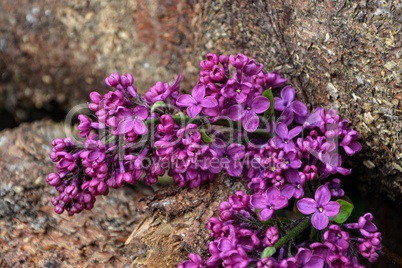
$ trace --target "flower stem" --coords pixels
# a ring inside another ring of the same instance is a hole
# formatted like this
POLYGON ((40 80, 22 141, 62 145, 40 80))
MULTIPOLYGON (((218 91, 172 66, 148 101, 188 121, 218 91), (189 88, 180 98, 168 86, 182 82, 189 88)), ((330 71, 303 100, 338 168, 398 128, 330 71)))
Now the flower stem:
POLYGON ((307 228, 311 223, 310 215, 309 217, 304 218, 297 226, 287 232, 287 234, 281 238, 275 243, 274 248, 277 250, 281 248, 284 244, 288 242, 294 238, 307 228))

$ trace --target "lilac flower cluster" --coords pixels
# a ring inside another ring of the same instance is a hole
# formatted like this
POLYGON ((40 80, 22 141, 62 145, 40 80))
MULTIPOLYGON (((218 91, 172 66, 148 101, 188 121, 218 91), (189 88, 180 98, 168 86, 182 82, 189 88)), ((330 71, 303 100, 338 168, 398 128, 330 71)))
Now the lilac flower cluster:
POLYGON ((241 54, 236 57, 219 56, 214 54, 208 54, 207 60, 200 62, 203 68, 199 81, 192 91, 192 95, 179 93, 180 74, 172 86, 167 83, 158 82, 142 96, 137 92, 132 74, 121 75, 115 72, 105 79, 106 84, 113 89, 104 95, 94 92, 90 93, 89 109, 94 113, 90 118, 80 113, 78 129, 83 141, 68 139, 55 139, 51 158, 56 164, 57 172, 49 174, 46 181, 59 192, 59 196, 52 198, 56 213, 62 213, 66 210, 70 215, 92 208, 97 195, 107 195, 109 188, 118 188, 126 184, 133 184, 142 179, 149 185, 156 183, 159 177, 168 175, 181 187, 197 187, 207 181, 213 181, 222 170, 226 170, 229 176, 241 177, 245 147, 241 140, 230 144, 223 138, 223 134, 212 128, 211 123, 226 125, 239 121, 240 129, 246 133, 255 131, 260 125, 260 115, 268 110, 271 101, 261 94, 265 88, 277 88, 287 81, 275 73, 266 73, 261 70, 263 66, 241 54), (233 66, 235 71, 231 77, 229 66, 233 66))
POLYGON ((137 92, 132 75, 111 74, 104 82, 113 89, 103 96, 95 91, 90 94, 89 108, 93 113, 90 118, 80 113, 78 129, 82 140, 54 139, 51 158, 56 164, 57 172, 49 174, 46 181, 57 189, 59 195, 51 200, 57 212, 72 215, 93 208, 97 195, 107 195, 110 188, 117 188, 143 180, 148 185, 156 183, 161 176, 168 176, 181 187, 195 188, 206 182, 212 182, 220 173, 244 179, 249 189, 248 194, 240 191, 219 206, 219 218, 213 217, 209 220, 208 227, 214 240, 209 243, 210 257, 205 261, 197 254, 190 254, 190 260, 185 261, 178 267, 361 267, 357 260, 357 252, 370 261, 375 261, 381 248, 381 235, 373 223, 371 214, 366 214, 356 223, 344 223, 354 207, 344 195, 339 176, 350 174, 351 170, 344 165, 345 159, 359 152, 362 147, 357 140, 359 133, 348 126, 348 121, 340 118, 336 111, 319 108, 309 113, 305 104, 295 98, 295 89, 277 72, 263 72, 263 65, 242 54, 226 56, 210 53, 200 64, 202 69, 197 83, 189 94, 179 93, 181 74, 173 84, 158 82, 142 96, 137 92), (349 231, 360 234, 359 238, 350 238, 349 231), (310 235, 301 233, 308 228, 312 231, 310 235))
MULTIPOLYGON (((359 133, 348 126, 348 121, 340 118, 336 111, 319 108, 309 113, 305 104, 295 99, 295 90, 291 85, 284 86, 284 80, 278 77, 280 92, 279 96, 270 98, 273 102, 273 112, 264 114, 265 121, 261 125, 261 118, 257 125, 264 128, 272 136, 263 140, 259 137, 255 137, 245 145, 245 153, 240 154, 244 165, 237 165, 238 169, 232 168, 226 172, 232 176, 236 175, 245 179, 252 194, 238 193, 219 205, 219 218, 212 217, 208 224, 213 240, 209 245, 210 257, 205 261, 198 255, 192 253, 190 260, 183 262, 180 267, 363 267, 358 262, 357 251, 371 262, 378 260, 378 252, 381 248, 381 235, 370 221, 366 228, 371 230, 371 235, 360 238, 350 238, 348 229, 364 230, 362 222, 359 227, 355 224, 342 224, 345 220, 338 214, 351 213, 343 203, 344 192, 341 186, 341 180, 337 177, 350 174, 351 170, 344 166, 345 159, 359 152, 362 148, 357 139, 359 133), (312 235, 303 238, 301 231, 309 227, 312 235), (293 218, 283 217, 284 211, 293 218), (294 204, 293 212, 289 204, 294 204), (304 242, 296 244, 295 240, 304 242), (264 252, 272 250, 270 254, 264 252)), ((233 109, 229 101, 227 109, 220 112, 234 120, 240 119, 231 114, 233 109)), ((249 94, 249 87, 237 85, 235 92, 249 94)), ((270 96, 263 93, 275 89, 277 85, 270 85, 271 89, 264 84, 262 88, 263 96, 270 96)), ((245 130, 249 132, 258 128, 250 129, 248 123, 253 120, 247 120, 242 123, 245 130)), ((243 95, 234 95, 235 100, 244 101, 243 95)), ((227 85, 221 90, 224 96, 227 85)), ((366 214, 359 222, 368 217, 366 214)), ((240 54, 237 59, 243 59, 240 54)), ((236 74, 240 72, 238 68, 236 74)))
MULTIPOLYGON (((277 211, 288 206, 287 200, 276 187, 272 187, 261 195, 248 195, 240 191, 219 205, 219 218, 211 217, 208 223, 208 227, 214 240, 209 243, 210 256, 205 262, 198 254, 190 253, 190 259, 183 262, 177 267, 182 268, 221 267, 276 267, 280 268, 295 267, 350 267, 359 268, 364 266, 359 263, 357 253, 372 262, 376 262, 379 256, 377 251, 381 250, 381 235, 372 221, 373 217, 369 212, 359 218, 358 223, 336 224, 331 224, 326 228, 318 229, 313 225, 316 230, 320 231, 319 238, 301 238, 300 233, 296 232, 295 224, 299 224, 303 221, 309 223, 309 217, 291 221, 283 217, 276 215, 277 211), (356 229, 361 237, 351 238, 348 230, 356 229), (285 239, 289 238, 286 243, 281 243, 280 239, 285 239), (298 244, 294 243, 296 239, 304 241, 298 244), (266 257, 265 251, 270 252, 266 257)), ((332 211, 331 206, 336 207, 334 201, 326 201, 330 197, 328 186, 320 186, 316 193, 316 201, 321 203, 304 205, 298 203, 298 207, 306 207, 302 213, 319 215, 321 206, 323 209, 322 218, 327 216, 332 211)), ((298 202, 303 203, 303 198, 298 202)))

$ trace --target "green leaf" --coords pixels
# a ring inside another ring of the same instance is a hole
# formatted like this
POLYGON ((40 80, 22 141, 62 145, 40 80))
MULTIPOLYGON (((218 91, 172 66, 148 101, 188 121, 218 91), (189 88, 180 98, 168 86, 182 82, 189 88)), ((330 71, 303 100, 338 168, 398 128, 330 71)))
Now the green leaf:
POLYGON ((268 110, 264 113, 264 117, 270 118, 274 113, 274 97, 272 93, 272 89, 270 88, 266 90, 265 90, 262 95, 266 97, 267 97, 270 102, 270 106, 268 110))
POLYGON ((262 258, 268 258, 272 256, 276 251, 277 250, 273 247, 266 247, 263 251, 261 257, 262 258))
POLYGON ((352 213, 354 206, 353 204, 347 201, 342 199, 339 199, 335 201, 338 202, 341 206, 340 212, 335 217, 331 217, 330 219, 335 222, 339 224, 341 224, 345 222, 349 217, 352 213))
POLYGON ((162 101, 158 101, 154 103, 151 108, 151 113, 153 113, 157 108, 161 108, 166 107, 166 103, 162 101))
POLYGON ((207 144, 211 143, 215 141, 216 140, 212 138, 207 134, 205 129, 201 129, 200 131, 201 135, 203 141, 207 144))

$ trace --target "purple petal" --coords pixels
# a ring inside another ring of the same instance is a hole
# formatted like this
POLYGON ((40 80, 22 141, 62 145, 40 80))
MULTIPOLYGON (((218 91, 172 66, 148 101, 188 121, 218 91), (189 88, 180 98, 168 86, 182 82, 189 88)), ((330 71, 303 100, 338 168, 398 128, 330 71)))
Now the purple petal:
POLYGON ((254 208, 258 208, 263 209, 261 208, 266 208, 269 204, 265 196, 264 196, 260 194, 253 194, 250 199, 250 203, 254 208))
POLYGON ((148 130, 145 124, 142 120, 136 120, 138 119, 132 121, 134 122, 133 128, 134 132, 139 135, 142 135, 148 132, 148 130))
POLYGON ((187 94, 183 94, 176 100, 176 104, 181 107, 186 107, 194 105, 198 104, 197 103, 193 97, 191 95, 187 94))
POLYGON ((265 112, 269 108, 270 104, 269 100, 264 96, 258 96, 252 100, 250 105, 253 111, 258 114, 261 113, 265 112))
POLYGON ((88 160, 93 161, 97 159, 101 156, 101 152, 97 150, 91 150, 93 151, 89 151, 88 156, 87 155, 88 160))
POLYGON ((273 210, 266 208, 261 210, 260 209, 259 216, 259 217, 261 221, 265 221, 270 219, 273 213, 273 210))
POLYGON ((311 198, 303 198, 297 202, 297 207, 300 212, 305 215, 308 215, 313 213, 317 211, 317 204, 315 200, 311 198))
POLYGON ((255 113, 251 111, 247 111, 242 119, 242 124, 244 128, 247 132, 253 132, 258 128, 259 124, 259 118, 255 113))
POLYGON ((216 138, 215 142, 214 142, 210 144, 210 148, 216 152, 219 158, 222 158, 224 154, 226 149, 226 145, 224 141, 222 139, 216 138))
POLYGON ((237 121, 241 119, 243 115, 243 109, 241 105, 233 105, 229 107, 227 111, 227 116, 234 121, 237 121))
POLYGON ((281 192, 282 195, 289 199, 292 197, 296 189, 293 185, 287 184, 283 187, 283 188, 281 192))
POLYGON ((376 232, 377 230, 377 228, 375 224, 371 222, 366 222, 364 226, 364 229, 369 232, 376 232))
POLYGON ((293 196, 297 199, 298 199, 304 196, 304 191, 303 187, 300 187, 298 190, 296 187, 296 189, 293 196))
POLYGON ((323 207, 324 209, 325 214, 329 217, 333 217, 337 215, 340 211, 341 206, 338 202, 334 201, 331 201, 323 207))
POLYGON ((327 216, 326 216, 322 213, 317 212, 315 213, 314 213, 311 219, 312 225, 318 230, 322 230, 328 226, 329 220, 327 216))
POLYGON ((281 96, 284 101, 289 104, 290 102, 294 100, 295 95, 295 91, 293 87, 289 86, 287 86, 283 88, 281 92, 281 96))
POLYGON ((245 146, 237 143, 232 143, 232 144, 228 146, 227 150, 227 154, 231 157, 229 158, 237 159, 241 159, 244 157, 245 153, 245 146))
POLYGON ((286 181, 290 183, 291 184, 295 184, 299 182, 300 180, 298 172, 299 171, 294 169, 290 169, 286 171, 285 174, 286 181))
POLYGON ((287 124, 282 123, 278 123, 276 127, 276 131, 277 135, 283 139, 289 138, 288 137, 288 129, 286 125, 287 124))
POLYGON ((274 100, 274 109, 279 111, 283 111, 285 109, 284 102, 281 98, 275 97, 274 100))
POLYGON ((207 96, 209 97, 206 97, 200 101, 200 105, 203 107, 208 108, 213 108, 217 106, 218 104, 217 100, 213 97, 211 96, 207 96))
POLYGON ((318 206, 322 206, 327 204, 330 200, 331 198, 331 194, 329 189, 328 186, 324 185, 322 185, 316 190, 315 195, 315 199, 317 203, 318 206))
POLYGON ((217 174, 221 172, 223 168, 221 164, 217 162, 220 162, 218 161, 215 162, 214 161, 210 167, 209 166, 209 171, 214 174, 217 174))
POLYGON ((347 169, 342 167, 337 167, 337 172, 345 176, 350 174, 351 173, 351 169, 347 169))
POLYGON ((194 118, 201 112, 202 108, 200 105, 193 105, 195 106, 191 106, 187 107, 187 111, 186 109, 188 115, 192 118, 194 118))
POLYGON ((307 114, 307 106, 303 103, 300 101, 294 101, 290 106, 290 107, 294 112, 295 113, 300 116, 306 116, 307 114))
POLYGON ((133 114, 139 118, 139 119, 143 120, 147 119, 148 115, 149 115, 149 111, 147 107, 140 105, 142 106, 138 106, 134 108, 133 114))
POLYGON ((294 114, 291 109, 286 109, 284 110, 283 110, 280 116, 279 121, 287 125, 290 125, 294 119, 294 114))
MULTIPOLYGON (((306 263, 309 259, 310 260, 312 253, 311 251, 307 249, 301 248, 296 255, 296 262, 298 265, 302 265, 306 263)), ((305 267, 304 265, 303 267, 305 267)))
POLYGON ((127 119, 129 120, 123 120, 119 122, 118 129, 119 134, 125 134, 131 131, 134 127, 134 121, 131 119, 127 119))
POLYGON ((265 191, 264 195, 265 195, 267 200, 272 200, 278 197, 279 195, 280 197, 280 192, 278 188, 274 187, 271 187, 265 191))
POLYGON ((292 139, 298 135, 299 135, 302 130, 302 127, 300 126, 296 127, 295 127, 290 130, 288 134, 288 139, 292 139))
POLYGON ((229 175, 233 177, 240 177, 241 174, 243 169, 242 164, 240 161, 238 161, 231 159, 231 160, 227 169, 226 169, 229 175))
POLYGON ((298 159, 294 160, 291 161, 289 166, 294 169, 297 169, 301 167, 302 163, 302 161, 298 159))
POLYGON ((275 210, 278 210, 283 208, 287 206, 288 204, 288 198, 285 196, 281 195, 279 196, 273 200, 273 206, 275 210))
MULTIPOLYGON (((224 97, 229 98, 233 98, 236 94, 235 89, 233 85, 228 84, 222 88, 221 92, 224 97)), ((229 84, 229 81, 228 82, 229 84)))
POLYGON ((313 255, 308 262, 309 263, 306 263, 304 267, 309 268, 313 268, 324 267, 324 259, 319 256, 315 255, 313 255))
POLYGON ((131 117, 133 115, 133 111, 131 109, 125 108, 121 106, 119 106, 116 113, 119 118, 124 118, 131 117))
POLYGON ((276 136, 272 138, 271 141, 272 142, 274 147, 277 148, 283 148, 285 144, 281 138, 277 136, 276 136))
POLYGON ((194 87, 192 91, 192 95, 197 102, 201 101, 205 96, 205 85, 201 83, 199 83, 194 87))
POLYGON ((304 123, 303 126, 305 128, 311 129, 320 125, 320 124, 323 120, 321 116, 321 111, 324 109, 322 108, 317 108, 314 112, 310 113, 310 114, 304 123))

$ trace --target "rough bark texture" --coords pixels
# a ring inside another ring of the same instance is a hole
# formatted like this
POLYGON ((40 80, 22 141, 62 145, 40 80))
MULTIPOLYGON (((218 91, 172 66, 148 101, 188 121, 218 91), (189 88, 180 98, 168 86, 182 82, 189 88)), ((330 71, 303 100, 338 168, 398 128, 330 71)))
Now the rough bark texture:
POLYGON ((183 26, 194 17, 193 11, 183 4, 169 1, 127 1, 123 3, 119 1, 82 1, 76 0, 65 3, 54 0, 45 1, 7 0, 0 2, 0 114, 12 115, 17 122, 37 120, 45 116, 62 120, 66 112, 76 104, 85 103, 89 92, 95 90, 106 90, 104 79, 107 75, 115 71, 122 73, 131 72, 135 75, 137 87, 143 92, 158 81, 174 81, 177 75, 191 37, 191 32, 186 32, 183 26))
MULTIPOLYGON (((157 81, 173 81, 179 71, 184 77, 182 89, 189 91, 196 81, 199 70, 198 63, 208 52, 231 54, 242 52, 265 64, 266 69, 274 69, 283 73, 297 89, 299 98, 307 102, 310 108, 320 105, 338 110, 362 135, 361 140, 364 146, 362 154, 351 163, 355 170, 350 187, 359 189, 370 198, 374 192, 395 201, 377 199, 369 204, 377 218, 384 220, 377 222, 384 233, 384 242, 396 252, 401 252, 399 218, 394 215, 401 215, 402 187, 402 149, 400 133, 402 128, 402 47, 401 29, 402 1, 333 1, 289 0, 249 1, 241 0, 203 1, 177 0, 129 1, 122 5, 120 1, 50 1, 7 0, 0 3, 0 128, 24 121, 30 121, 45 117, 62 120, 66 112, 76 104, 86 102, 90 90, 105 90, 102 78, 114 71, 134 73, 137 87, 143 92, 157 81)), ((62 136, 59 125, 39 124, 25 125, 14 131, 0 132, 0 171, 0 235, 1 241, 0 260, 14 266, 45 265, 49 261, 56 261, 63 265, 82 266, 131 264, 135 267, 172 267, 190 251, 205 253, 207 238, 206 230, 200 230, 219 202, 243 186, 238 182, 229 182, 223 178, 212 185, 203 186, 201 190, 186 190, 178 193, 173 186, 138 202, 131 197, 137 191, 130 189, 113 193, 108 199, 100 199, 93 213, 85 213, 73 220, 58 216, 51 212, 49 201, 53 193, 44 183, 45 175, 53 169, 47 157, 52 136, 62 136), (120 247, 132 229, 136 229, 126 246, 120 247), (142 211, 148 206, 148 214, 134 214, 137 208, 142 211), (148 252, 140 251, 141 240, 147 246, 148 252), (99 252, 107 252, 106 257, 98 256, 99 252), (137 225, 143 215, 148 215, 137 225)), ((377 267, 389 267, 388 263, 377 267)))

